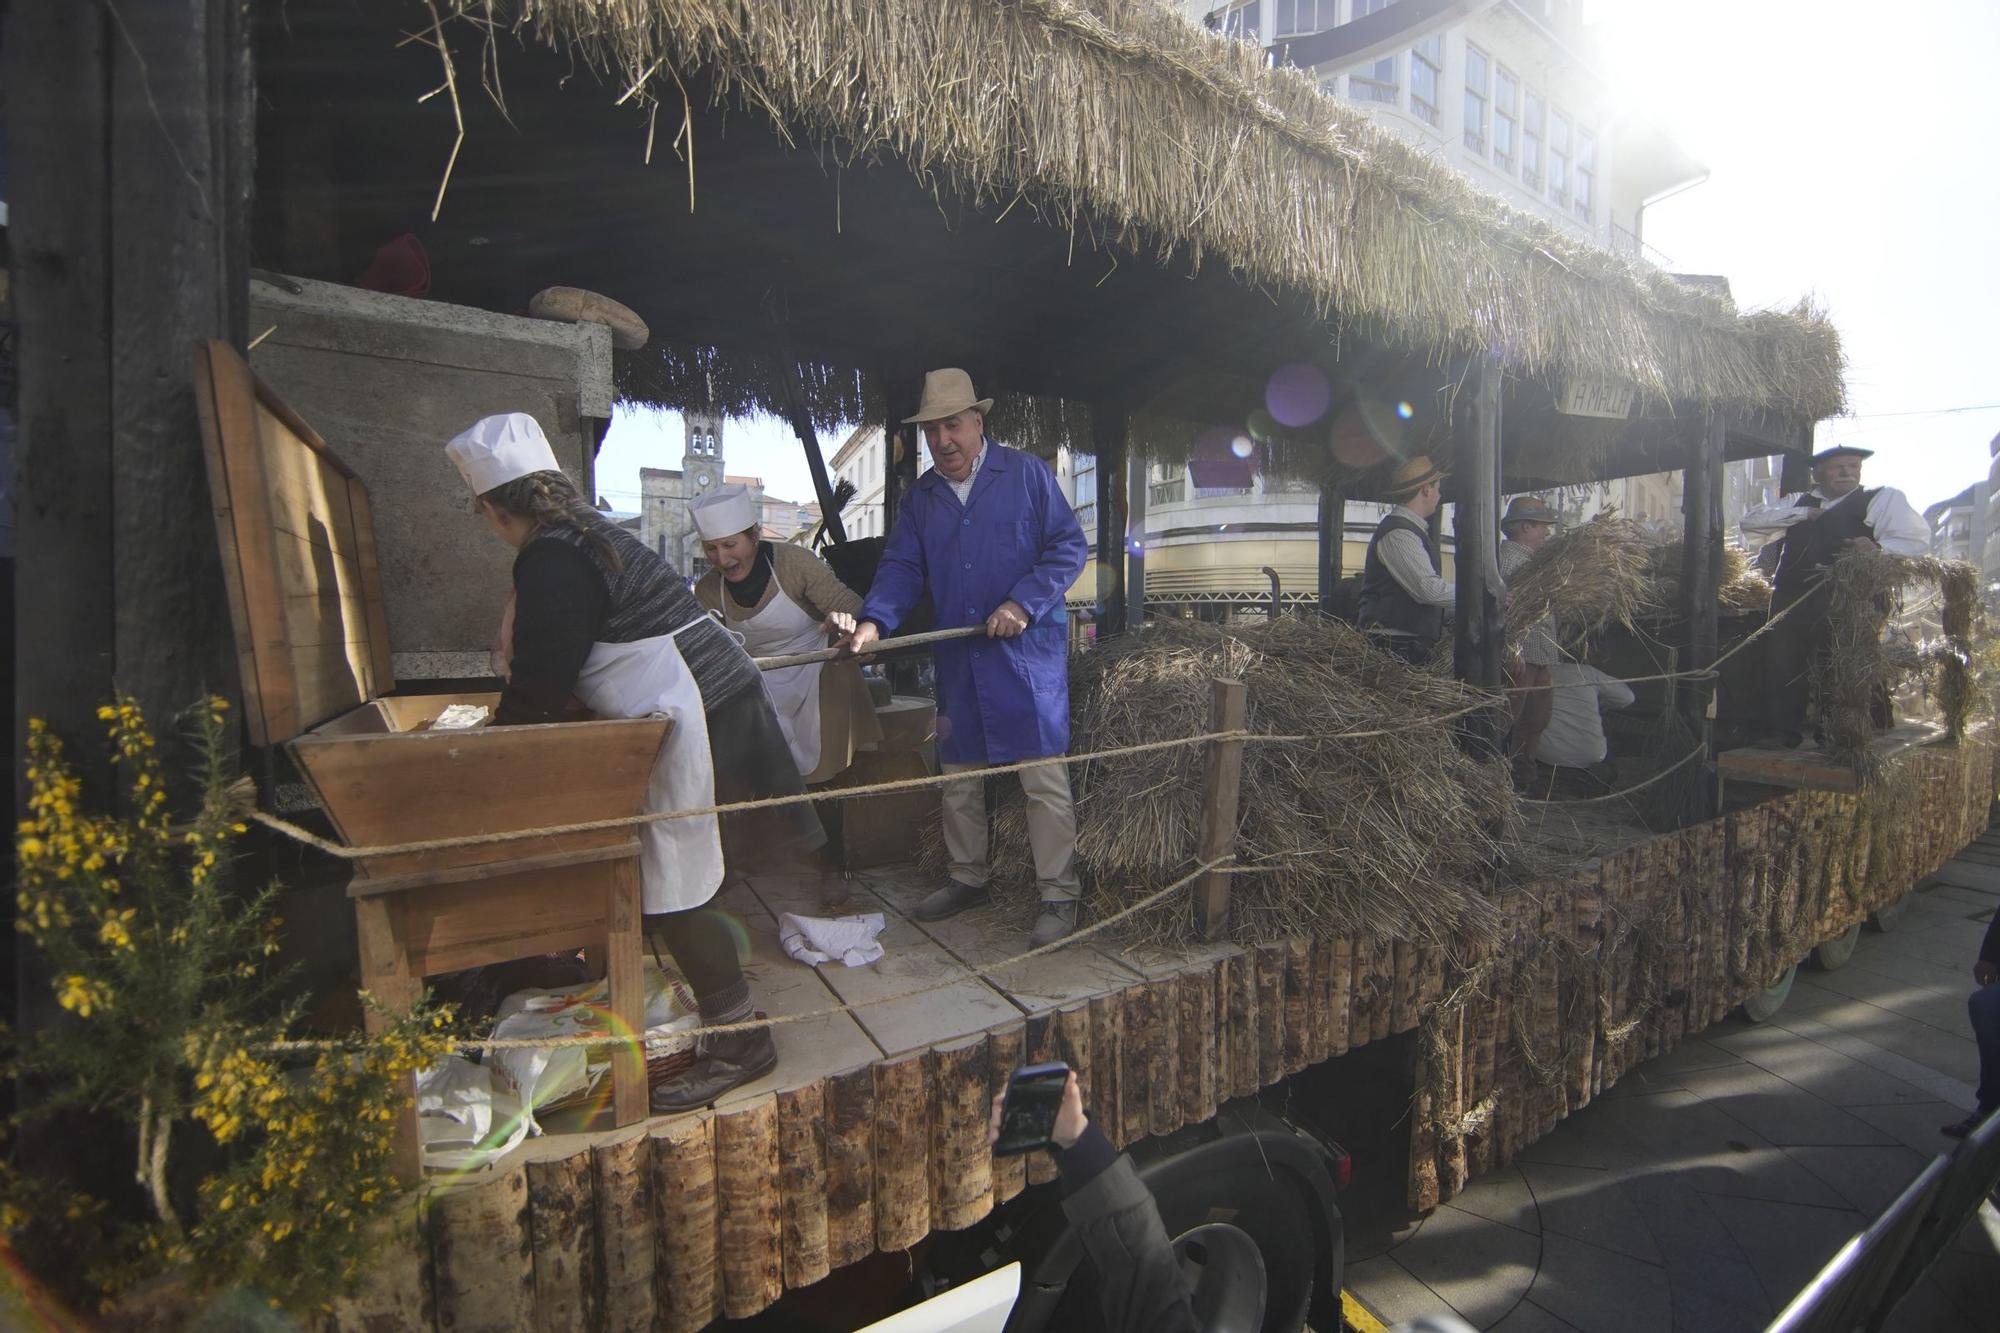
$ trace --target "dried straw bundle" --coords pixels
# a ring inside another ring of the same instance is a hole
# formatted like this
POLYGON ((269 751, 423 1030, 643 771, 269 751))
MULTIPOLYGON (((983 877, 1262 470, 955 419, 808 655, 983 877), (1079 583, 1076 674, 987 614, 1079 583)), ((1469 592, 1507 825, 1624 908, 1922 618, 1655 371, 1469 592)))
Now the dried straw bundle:
MULTIPOLYGON (((1726 544, 1722 546, 1718 582, 1718 602, 1723 611, 1736 613, 1767 610, 1771 593, 1771 584, 1765 576, 1752 567, 1749 556, 1739 547, 1726 544)), ((1681 585, 1683 573, 1684 542, 1676 540, 1655 546, 1653 553, 1653 567, 1659 600, 1665 607, 1678 608, 1681 604, 1681 585)))
POLYGON ((1965 562, 1901 556, 1879 551, 1856 551, 1838 558, 1829 574, 1828 651, 1814 666, 1814 684, 1826 752, 1839 762, 1853 765, 1866 783, 1875 780, 1879 766, 1872 749, 1874 702, 1929 666, 1939 672, 1935 695, 1954 735, 1961 733, 1975 703, 1968 665, 1977 602, 1977 571, 1965 562), (1945 642, 1924 647, 1902 636, 1886 639, 1883 633, 1899 593, 1911 582, 1929 583, 1939 588, 1945 642))
POLYGON ((1436 351, 1507 347, 1519 373, 1551 379, 1593 374, 1635 384, 1648 399, 1769 411, 1801 423, 1837 413, 1843 401, 1838 333, 1813 308, 1739 316, 1730 302, 1511 210, 1451 168, 1320 92, 1307 72, 1270 66, 1260 49, 1203 32, 1154 0, 614 0, 450 0, 449 9, 489 41, 508 25, 607 72, 611 85, 679 112, 680 90, 702 79, 717 101, 747 107, 843 169, 899 162, 932 189, 1003 208, 1022 200, 1054 229, 1157 262, 1222 262, 1247 285, 1285 293, 1322 315, 1380 327, 1384 342, 1436 351))
POLYGON ((1637 619, 1663 606, 1654 565, 1654 545, 1637 522, 1605 514, 1549 540, 1509 583, 1506 619, 1508 639, 1514 642, 1545 618, 1553 615, 1566 639, 1577 636, 1588 638, 1614 623, 1632 627, 1637 619))
MULTIPOLYGON (((1232 888, 1232 929, 1240 940, 1265 940, 1316 931, 1368 930, 1426 942, 1491 924, 1484 879, 1516 827, 1515 799, 1504 764, 1475 762, 1455 743, 1448 715, 1479 706, 1487 696, 1434 673, 1412 669, 1380 652, 1349 626, 1328 619, 1290 617, 1227 629, 1188 621, 1156 622, 1072 659, 1072 750, 1087 751, 1205 732, 1211 680, 1226 676, 1246 683, 1250 731, 1310 735, 1395 729, 1391 735, 1247 745, 1243 757, 1238 860, 1267 865, 1270 873, 1237 877, 1232 888)), ((1078 772, 1079 859, 1093 884, 1092 910, 1112 912, 1185 873, 1196 853, 1203 805, 1202 749, 1192 748, 1094 762, 1078 772)), ((1012 880, 998 886, 1025 893, 1030 856, 1017 785, 1005 781, 993 832, 995 866, 1012 880)), ((1184 902, 1140 919, 1141 937, 1178 942, 1189 938, 1194 924, 1184 902)), ((941 869, 942 849, 933 841, 919 860, 941 869)))

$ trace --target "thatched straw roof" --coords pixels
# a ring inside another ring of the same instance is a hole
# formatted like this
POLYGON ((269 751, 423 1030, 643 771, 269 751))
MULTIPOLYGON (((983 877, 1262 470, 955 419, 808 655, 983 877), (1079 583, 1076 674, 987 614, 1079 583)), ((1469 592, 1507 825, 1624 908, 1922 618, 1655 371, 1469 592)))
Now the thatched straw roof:
MULTIPOLYGON (((1260 52, 1198 29, 1153 0, 511 0, 527 30, 662 102, 665 125, 681 103, 674 75, 704 74, 715 95, 755 109, 844 165, 896 158, 939 193, 958 192, 998 207, 1027 206, 1098 246, 1190 265, 1223 263, 1244 283, 1291 296, 1369 336, 1440 354, 1500 348, 1516 372, 1551 383, 1584 374, 1635 384, 1650 401, 1774 414, 1799 424, 1837 413, 1843 402, 1838 334, 1813 307, 1739 317, 1726 300, 1582 243, 1551 224, 1523 216, 1318 91, 1302 72, 1265 67, 1260 52)), ((461 15, 482 23, 508 13, 509 0, 450 0, 461 15)))

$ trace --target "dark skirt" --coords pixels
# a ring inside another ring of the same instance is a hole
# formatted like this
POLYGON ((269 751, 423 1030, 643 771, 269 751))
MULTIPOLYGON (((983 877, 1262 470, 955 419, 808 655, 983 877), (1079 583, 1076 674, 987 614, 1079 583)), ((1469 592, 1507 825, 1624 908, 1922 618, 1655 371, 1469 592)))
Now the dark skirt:
MULTIPOLYGON (((743 691, 706 713, 717 803, 725 804, 804 793, 805 787, 768 698, 761 687, 743 691)), ((812 855, 825 845, 828 837, 811 803, 803 802, 769 809, 721 814, 719 822, 727 878, 749 874, 812 873, 812 855)))

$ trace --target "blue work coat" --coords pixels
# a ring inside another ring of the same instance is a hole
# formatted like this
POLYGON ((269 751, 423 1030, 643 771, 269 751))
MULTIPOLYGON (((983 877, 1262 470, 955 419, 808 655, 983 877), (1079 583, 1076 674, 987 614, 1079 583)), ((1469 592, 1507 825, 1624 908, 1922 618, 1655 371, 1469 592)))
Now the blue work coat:
POLYGON ((1031 455, 988 441, 967 502, 961 504, 948 482, 933 468, 916 481, 902 503, 858 619, 873 621, 887 638, 929 588, 940 629, 981 624, 1006 600, 1016 601, 1029 616, 1029 628, 1013 639, 972 638, 941 643, 934 647, 938 701, 938 752, 942 762, 999 764, 1064 753, 1069 743, 1067 672, 1068 634, 1064 596, 1084 567, 1088 548, 1083 532, 1051 469, 1031 455))

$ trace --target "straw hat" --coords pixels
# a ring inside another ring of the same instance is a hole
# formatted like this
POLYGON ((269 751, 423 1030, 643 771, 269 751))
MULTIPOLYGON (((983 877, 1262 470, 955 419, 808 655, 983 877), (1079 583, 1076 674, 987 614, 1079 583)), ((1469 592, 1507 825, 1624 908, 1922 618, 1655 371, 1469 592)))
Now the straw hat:
POLYGON ((561 471, 545 434, 533 416, 516 412, 484 417, 449 442, 445 450, 475 496, 481 496, 506 483, 539 471, 561 471))
POLYGON ((1399 501, 1410 497, 1430 483, 1442 479, 1445 474, 1444 469, 1437 467, 1426 455, 1418 455, 1400 464, 1388 478, 1383 490, 1385 497, 1393 501, 1399 501))
POLYGON ((703 541, 715 541, 746 531, 759 524, 758 514, 747 489, 743 484, 731 483, 697 499, 689 505, 691 515, 703 541))
POLYGON ((1559 515, 1537 496, 1528 495, 1514 497, 1500 522, 1503 533, 1513 524, 1524 523, 1539 523, 1553 525, 1560 523, 1559 515))
POLYGON ((903 419, 903 424, 919 424, 943 420, 967 409, 977 410, 983 414, 989 411, 994 401, 990 398, 977 398, 970 376, 963 369, 945 368, 927 372, 920 406, 915 414, 903 419))

